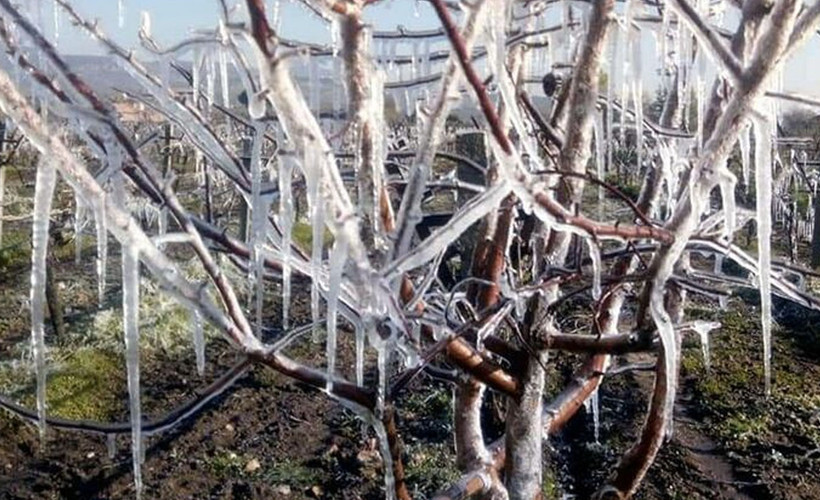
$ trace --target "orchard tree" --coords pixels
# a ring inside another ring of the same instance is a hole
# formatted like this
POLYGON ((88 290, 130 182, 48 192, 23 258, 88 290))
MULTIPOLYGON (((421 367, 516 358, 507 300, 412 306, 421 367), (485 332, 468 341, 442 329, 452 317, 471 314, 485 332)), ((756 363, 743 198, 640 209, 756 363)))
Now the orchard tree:
POLYGON ((671 432, 683 333, 696 332, 705 343, 714 324, 687 320, 684 309, 688 293, 718 300, 736 287, 760 288, 765 393, 770 391, 772 293, 812 308, 820 302, 783 276, 807 271, 773 261, 771 246, 774 178, 792 167, 780 159, 776 124, 783 101, 816 108, 818 101, 779 89, 784 63, 814 34, 820 20, 820 4, 793 1, 613 1, 429 0, 439 27, 425 31, 376 31, 363 17, 380 0, 301 0, 306 7, 330 26, 332 44, 325 46, 280 37, 279 1, 269 12, 262 0, 232 5, 222 0, 219 24, 165 47, 152 36, 150 13, 142 13, 141 56, 119 44, 67 0, 53 0, 57 15, 92 38, 142 89, 130 95, 178 131, 195 164, 197 184, 183 188, 177 178, 191 173, 144 152, 145 132, 126 124, 114 103, 76 73, 39 20, 40 0, 0 0, 0 30, 5 48, 0 75, 0 109, 37 152, 32 234, 31 309, 32 352, 37 382, 36 413, 4 399, 3 406, 40 426, 107 434, 131 432, 135 489, 141 491, 143 439, 187 419, 255 364, 265 365, 352 409, 376 434, 383 455, 386 497, 408 499, 396 397, 415 378, 444 377, 455 385, 453 428, 457 465, 464 476, 435 498, 539 498, 542 481, 542 447, 597 391, 617 355, 642 351, 655 355, 654 383, 642 432, 598 490, 601 498, 631 497, 671 432), (46 406, 45 277, 50 211, 58 178, 74 189, 78 206, 94 216, 101 295, 109 234, 122 245, 122 307, 131 423, 76 422, 49 416, 46 406), (141 275, 191 311, 198 362, 203 363, 202 322, 216 329, 244 359, 207 388, 199 399, 154 420, 144 420, 140 412, 139 313, 141 275), (553 400, 544 399, 549 352, 582 353, 574 379, 553 400), (489 443, 482 431, 482 405, 490 393, 506 402, 504 438, 489 443), (566 332, 558 312, 571 296, 586 307, 584 328, 566 332), (308 366, 288 353, 291 346, 307 335, 324 354, 321 366, 308 366), (296 325, 289 306, 293 290, 311 290, 311 322, 296 325), (642 182, 636 201, 604 181, 616 168, 642 182), (644 114, 644 84, 655 80, 664 97, 657 120, 644 114), (704 270, 692 254, 734 261, 748 273, 727 278, 719 266, 704 270), (757 229, 757 253, 752 256, 734 243, 736 233, 751 223, 757 229), (755 192, 754 208, 737 202, 738 174, 755 192), (308 218, 313 232, 309 247, 293 236, 299 218, 308 218), (480 137, 469 154, 453 152, 453 144, 471 134, 480 137), (272 314, 264 290, 281 289, 282 309, 272 314), (193 256, 203 282, 188 278, 184 256, 193 256), (352 367, 338 354, 340 343, 355 346, 352 367), (465 264, 455 272, 450 257, 457 253, 465 264), (155 223, 138 220, 146 211, 158 214, 155 223), (240 80, 242 97, 229 86, 240 80), (737 150, 740 167, 728 159, 737 150), (239 297, 250 290, 250 306, 239 297), (378 373, 371 384, 366 367, 378 373))

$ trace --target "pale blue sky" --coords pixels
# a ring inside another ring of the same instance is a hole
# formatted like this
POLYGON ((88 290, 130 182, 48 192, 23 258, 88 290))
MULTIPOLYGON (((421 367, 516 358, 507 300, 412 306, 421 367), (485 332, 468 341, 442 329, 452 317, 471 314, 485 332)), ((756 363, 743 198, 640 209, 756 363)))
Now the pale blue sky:
MULTIPOLYGON (((152 28, 155 37, 162 45, 180 41, 186 34, 179 29, 211 28, 217 25, 220 13, 218 0, 122 0, 124 7, 124 26, 118 27, 118 0, 73 0, 78 11, 90 18, 97 18, 102 28, 119 42, 129 47, 138 48, 137 34, 140 22, 140 11, 151 12, 152 28)), ((399 24, 411 29, 423 29, 439 27, 439 23, 427 1, 407 0, 385 0, 366 10, 368 21, 377 29, 393 29, 399 24)), ((820 71, 815 70, 820 62, 820 36, 814 36, 796 58, 787 65, 786 78, 786 90, 800 92, 820 97, 820 71)), ((329 42, 330 36, 328 26, 294 0, 281 0, 282 17, 281 34, 286 37, 315 42, 329 42)), ((97 44, 86 35, 67 25, 64 14, 60 23, 58 44, 62 52, 73 54, 100 53, 97 44)), ((654 67, 654 43, 648 33, 645 37, 644 67, 648 69, 654 67)), ((51 0, 40 0, 42 4, 47 33, 52 34, 54 13, 51 0)), ((645 75, 648 80, 647 87, 652 87, 657 77, 645 75)), ((275 0, 266 0, 270 10, 275 0)), ((238 0, 227 0, 234 3, 238 0)))
MULTIPOLYGON (((151 13, 153 35, 162 43, 178 42, 183 36, 179 29, 211 28, 217 25, 221 11, 218 0, 123 0, 125 16, 123 28, 118 27, 118 0, 74 0, 73 4, 77 10, 90 18, 97 18, 105 32, 128 46, 138 47, 137 33, 140 23, 140 11, 147 11, 151 13)), ((384 0, 381 4, 367 8, 368 21, 379 29, 393 29, 399 24, 411 29, 421 29, 439 27, 438 21, 428 3, 411 0, 384 0)), ((305 8, 290 0, 282 0, 280 4, 283 13, 282 36, 315 42, 329 42, 330 38, 327 24, 317 18, 305 8)), ((72 54, 99 53, 96 44, 85 35, 67 26, 64 14, 61 18, 59 44, 62 51, 72 54)), ((49 34, 53 29, 53 13, 50 0, 42 0, 44 7, 44 16, 49 34)), ((274 2, 266 0, 270 13, 274 2)))

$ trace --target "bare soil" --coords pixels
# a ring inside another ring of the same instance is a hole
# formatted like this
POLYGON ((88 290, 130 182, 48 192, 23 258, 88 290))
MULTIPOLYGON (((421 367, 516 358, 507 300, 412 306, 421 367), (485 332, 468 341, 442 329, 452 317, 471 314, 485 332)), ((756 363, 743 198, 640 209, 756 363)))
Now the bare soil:
MULTIPOLYGON (((664 447, 638 493, 639 499, 820 499, 820 411, 819 316, 778 304, 780 324, 775 341, 774 396, 764 398, 755 297, 735 298, 727 311, 695 303, 694 316, 723 321, 724 327, 713 335, 711 369, 704 368, 697 340, 686 342, 674 436, 664 447)), ((300 499, 313 498, 372 499, 384 498, 380 460, 374 440, 355 417, 325 396, 263 368, 255 368, 195 418, 167 433, 147 440, 143 499, 300 499)), ((105 436, 51 430, 43 447, 34 427, 4 412, 0 417, 0 499, 134 499, 129 435, 118 436, 115 456, 109 459, 105 436)), ((652 383, 651 373, 636 371, 608 378, 601 389, 601 423, 599 444, 593 440, 591 415, 580 412, 561 436, 551 442, 549 457, 553 466, 544 481, 547 499, 569 494, 588 499, 639 433, 652 383)), ((420 379, 404 393, 398 405, 410 485, 422 499, 453 480, 450 390, 443 385, 420 379)), ((170 354, 159 350, 143 362, 143 405, 147 414, 155 417, 187 399, 237 361, 235 354, 219 340, 210 342, 205 377, 197 376, 192 352, 170 354)), ((0 352, 4 359, 19 357, 28 336, 26 297, 28 286, 27 261, 3 268, 0 290, 0 352)), ((89 316, 96 312, 94 262, 85 261, 79 266, 61 252, 52 264, 63 282, 69 332, 90 328, 89 316)), ((556 390, 570 377, 573 357, 555 358, 549 385, 556 390)), ((110 417, 118 421, 128 420, 123 372, 110 374, 120 404, 110 417)), ((321 358, 309 344, 296 351, 303 359, 321 365, 321 358)), ((107 307, 120 307, 116 281, 110 287, 107 307)), ((298 298, 294 314, 307 316, 306 297, 298 298)), ((350 364, 350 350, 343 345, 341 362, 350 364)), ((20 392, 17 400, 31 402, 31 393, 20 392)), ((652 358, 631 357, 620 362, 641 362, 652 358)), ((118 268, 114 249, 110 268, 118 268)), ((500 428, 487 429, 497 436, 500 428)))

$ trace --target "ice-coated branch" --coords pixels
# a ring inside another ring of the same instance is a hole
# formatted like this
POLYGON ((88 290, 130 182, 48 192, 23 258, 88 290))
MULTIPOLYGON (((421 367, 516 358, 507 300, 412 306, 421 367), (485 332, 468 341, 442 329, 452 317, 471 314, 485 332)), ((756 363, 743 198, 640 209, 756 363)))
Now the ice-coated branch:
POLYGON ((777 4, 771 15, 768 30, 762 34, 749 67, 745 69, 725 113, 719 118, 713 134, 706 144, 691 173, 692 179, 690 186, 666 227, 676 235, 675 243, 662 247, 649 267, 653 277, 646 285, 642 293, 638 318, 639 327, 647 327, 649 315, 660 333, 664 360, 659 361, 653 396, 643 433, 632 449, 623 458, 609 484, 622 494, 631 495, 648 469, 659 449, 670 422, 675 393, 678 359, 678 341, 663 299, 666 284, 696 227, 708 195, 718 181, 719 169, 728 156, 739 134, 742 122, 748 117, 756 101, 763 93, 766 81, 779 64, 796 18, 797 2, 786 1, 777 4))
POLYGON ((247 174, 236 157, 193 104, 184 100, 141 64, 133 54, 116 43, 102 31, 99 25, 83 18, 67 0, 55 0, 72 21, 89 32, 121 65, 137 82, 157 100, 163 113, 186 133, 187 137, 201 150, 212 159, 213 163, 244 192, 248 192, 250 188, 247 174))
POLYGON ((6 0, 0 0, 0 5, 36 43, 78 95, 82 96, 104 119, 104 123, 111 131, 114 137, 148 182, 153 192, 160 192, 164 202, 172 212, 180 225, 191 238, 191 245, 220 293, 220 296, 232 319, 243 334, 250 335, 250 327, 239 303, 232 286, 217 265, 192 223, 188 214, 179 201, 171 185, 162 181, 162 175, 154 165, 146 161, 128 134, 124 131, 112 109, 103 102, 86 82, 69 68, 50 43, 6 0))
POLYGON ((693 33, 703 47, 722 68, 731 81, 736 81, 741 78, 742 70, 742 66, 736 57, 724 44, 720 37, 703 19, 687 0, 670 0, 667 4, 691 29, 693 33))
POLYGON ((512 146, 503 128, 497 112, 489 97, 484 83, 475 70, 472 65, 467 43, 462 35, 458 30, 452 17, 443 0, 430 0, 446 32, 452 47, 458 57, 459 64, 468 82, 473 89, 482 111, 487 119, 493 135, 506 155, 512 153, 512 146))
MULTIPOLYGON (((426 184, 430 178, 436 153, 442 140, 445 123, 454 102, 458 97, 457 90, 461 75, 458 71, 460 62, 455 53, 450 52, 443 74, 440 79, 440 85, 436 99, 428 113, 424 129, 421 134, 416 154, 411 167, 410 178, 397 214, 397 227, 392 257, 396 259, 404 255, 410 246, 420 214, 422 200, 426 184)), ((464 28, 464 33, 459 35, 464 45, 464 50, 469 52, 472 48, 475 37, 482 28, 487 9, 487 0, 482 0, 467 10, 464 28)), ((452 30, 456 30, 455 26, 451 26, 452 30)))
POLYGON ((182 300, 198 308, 203 316, 225 333, 231 341, 250 351, 258 349, 261 345, 237 326, 204 295, 199 287, 186 280, 180 270, 163 254, 159 251, 135 221, 99 185, 88 172, 68 150, 57 135, 50 132, 37 114, 19 93, 14 84, 5 72, 0 71, 0 108, 12 119, 41 154, 53 159, 66 181, 87 200, 99 200, 105 208, 105 215, 111 233, 122 243, 139 249, 142 262, 146 264, 160 284, 182 300))

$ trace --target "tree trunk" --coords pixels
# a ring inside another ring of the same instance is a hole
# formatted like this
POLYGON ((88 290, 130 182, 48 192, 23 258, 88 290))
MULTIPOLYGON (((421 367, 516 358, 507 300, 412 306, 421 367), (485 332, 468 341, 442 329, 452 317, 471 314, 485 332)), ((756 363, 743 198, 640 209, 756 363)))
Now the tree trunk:
POLYGON ((543 431, 541 407, 545 378, 543 365, 546 361, 546 351, 542 351, 537 358, 530 358, 523 380, 523 392, 518 402, 511 398, 506 429, 506 484, 510 500, 533 500, 541 497, 540 489, 542 482, 542 453, 543 431))

